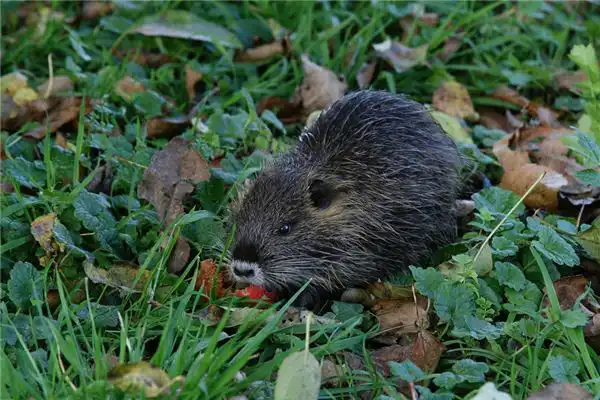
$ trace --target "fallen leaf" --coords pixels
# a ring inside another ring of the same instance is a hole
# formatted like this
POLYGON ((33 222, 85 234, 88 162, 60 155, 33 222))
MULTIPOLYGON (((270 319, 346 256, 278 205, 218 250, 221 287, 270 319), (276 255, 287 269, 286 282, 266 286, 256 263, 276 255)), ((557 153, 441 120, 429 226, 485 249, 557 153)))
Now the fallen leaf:
POLYGON ((133 29, 128 33, 138 33, 148 36, 155 36, 170 37, 202 41, 216 43, 226 47, 239 48, 243 47, 238 38, 232 33, 221 26, 205 20, 188 11, 178 10, 169 10, 144 18, 135 29, 133 29))
POLYGON ((384 347, 375 351, 370 355, 378 370, 382 372, 385 377, 390 376, 390 371, 388 363, 389 361, 401 362, 407 360, 411 361, 422 370, 427 373, 435 371, 444 350, 444 346, 441 341, 434 336, 429 331, 423 330, 413 335, 407 335, 406 338, 410 343, 405 345, 398 344, 384 347))
POLYGON ((108 270, 94 266, 90 261, 84 261, 84 271, 87 277, 93 282, 99 284, 104 284, 110 287, 116 288, 125 293, 138 293, 142 291, 151 278, 151 272, 148 270, 140 270, 139 268, 129 265, 114 265, 108 270))
POLYGON ((435 27, 439 22, 439 15, 436 13, 430 13, 424 12, 423 7, 415 5, 411 13, 400 18, 399 23, 403 30, 402 41, 406 41, 411 32, 416 35, 420 32, 419 26, 415 26, 415 22, 418 21, 421 25, 431 27, 435 27))
POLYGON ((58 244, 54 240, 54 234, 53 230, 54 224, 56 220, 56 213, 52 213, 47 215, 41 216, 32 221, 31 226, 31 233, 35 240, 39 243, 42 248, 47 253, 52 253, 58 250, 58 244))
POLYGON ((359 89, 367 89, 370 85, 372 81, 376 71, 378 62, 374 60, 368 63, 364 63, 360 69, 357 74, 356 79, 359 89))
POLYGON ((150 119, 146 124, 146 133, 149 138, 171 138, 182 133, 192 125, 190 119, 185 116, 179 116, 181 117, 161 118, 158 117, 150 119))
POLYGON ((489 129, 499 129, 509 133, 513 132, 514 128, 508 121, 506 116, 492 108, 486 107, 476 108, 480 118, 480 123, 485 127, 489 129))
POLYGON ((55 136, 55 143, 56 145, 64 150, 69 150, 69 145, 67 140, 63 134, 59 132, 57 132, 55 136))
POLYGON ((56 76, 51 78, 37 88, 37 91, 39 95, 45 98, 56 95, 60 93, 67 92, 73 92, 74 86, 72 80, 67 76, 56 76))
POLYGON ((278 400, 312 400, 317 398, 321 382, 321 367, 315 357, 307 350, 303 351, 295 352, 286 357, 281 364, 277 376, 274 394, 274 398, 278 400))
POLYGON ((340 378, 343 378, 345 371, 344 366, 337 364, 332 361, 328 359, 324 359, 321 366, 321 377, 323 386, 332 387, 336 387, 340 385, 340 378))
POLYGON ((143 84, 129 76, 126 76, 120 80, 116 82, 114 87, 115 93, 128 102, 132 102, 135 94, 142 93, 146 91, 146 89, 143 84))
POLYGON ((270 96, 268 97, 264 97, 259 100, 257 104, 257 114, 261 115, 264 110, 277 110, 277 116, 280 121, 286 124, 297 123, 304 119, 302 105, 299 98, 286 99, 274 96, 270 96))
POLYGON ((162 53, 154 53, 146 51, 140 51, 133 49, 125 51, 121 50, 115 50, 113 54, 117 57, 127 59, 131 61, 140 65, 147 65, 151 67, 156 68, 168 63, 173 62, 174 59, 170 55, 162 53))
POLYGON ((99 18, 111 12, 114 8, 115 4, 111 1, 87 1, 83 3, 82 16, 83 20, 94 20, 99 18))
POLYGON ((253 48, 237 51, 235 57, 235 62, 244 63, 253 63, 267 60, 277 55, 285 54, 286 55, 290 53, 291 49, 291 43, 288 37, 284 37, 283 39, 275 41, 271 43, 264 44, 253 48))
POLYGON ((526 400, 592 400, 592 394, 580 386, 568 383, 555 383, 547 386, 543 389, 530 395, 526 400))
POLYGON ((380 325, 380 332, 387 335, 393 335, 397 337, 410 333, 415 333, 422 329, 426 329, 430 326, 427 312, 428 304, 428 300, 417 294, 417 305, 413 299, 393 300, 378 300, 372 309, 380 325))
POLYGON ((304 115, 308 115, 314 111, 325 109, 334 102, 342 98, 348 87, 345 80, 338 78, 333 72, 314 63, 309 59, 306 54, 301 57, 304 74, 304 78, 302 83, 296 90, 295 96, 302 105, 304 115))
POLYGON ((546 107, 533 102, 532 102, 523 96, 519 95, 518 92, 505 86, 500 86, 492 95, 492 97, 517 105, 526 110, 531 115, 535 115, 539 120, 540 124, 550 126, 552 126, 556 124, 558 117, 557 113, 546 107))
POLYGON ((184 376, 177 376, 172 378, 165 372, 157 367, 145 362, 140 362, 132 364, 118 365, 109 371, 107 377, 109 382, 120 390, 136 393, 142 390, 147 398, 153 398, 167 394, 171 386, 175 383, 184 381, 184 376))
POLYGON ((188 94, 188 99, 192 102, 196 100, 197 92, 196 87, 197 83, 201 81, 202 77, 202 72, 194 70, 189 64, 185 66, 185 75, 186 87, 188 94))
POLYGON ((459 49, 462 44, 463 40, 462 35, 454 35, 444 40, 444 45, 441 50, 437 54, 438 58, 442 61, 446 61, 450 59, 451 56, 459 49))
POLYGON ((430 111, 430 114, 434 119, 441 127, 446 134, 451 137, 454 141, 458 143, 462 143, 473 144, 473 141, 467 131, 462 127, 461 123, 458 119, 440 111, 430 111))
MULTIPOLYGON (((82 98, 78 97, 68 97, 70 98, 65 98, 51 111, 45 121, 38 127, 24 134, 25 137, 31 137, 37 139, 41 139, 45 137, 46 133, 53 133, 66 124, 77 120, 79 116, 81 106, 82 98)), ((85 113, 91 112, 91 103, 88 97, 86 98, 85 109, 85 113)))
POLYGON ((138 187, 138 193, 139 197, 150 202, 155 208, 160 219, 166 226, 183 213, 182 201, 184 196, 192 192, 195 184, 209 179, 208 164, 197 151, 190 147, 188 142, 180 137, 175 137, 161 150, 153 154, 150 164, 146 170, 138 187))
MULTIPOLYGON (((583 294, 588 284, 588 280, 583 276, 579 275, 577 276, 569 276, 563 277, 553 282, 554 288, 558 297, 561 310, 567 310, 572 309, 576 302, 577 298, 583 294)), ((549 307, 549 300, 546 295, 542 307, 549 307)))
POLYGON ((410 48, 405 46, 399 42, 388 39, 383 42, 373 45, 377 55, 381 58, 385 60, 393 66, 397 73, 401 73, 407 71, 415 66, 425 64, 428 49, 428 45, 425 45, 414 48, 410 48))
MULTIPOLYGON (((153 154, 150 164, 146 170, 138 186, 138 196, 142 199, 149 201, 154 207, 164 227, 168 226, 171 222, 184 213, 183 199, 195 189, 195 184, 209 179, 210 175, 207 163, 198 152, 190 147, 188 142, 180 137, 175 137, 161 150, 153 154)), ((180 237, 171 256, 171 260, 169 264, 169 272, 174 273, 182 270, 189 258, 189 245, 185 239, 180 237)))
POLYGON ((512 150, 509 144, 515 135, 513 134, 505 137, 494 144, 493 148, 493 152, 505 170, 499 186, 505 189, 510 190, 520 196, 524 195, 543 173, 547 174, 532 192, 524 199, 524 204, 533 208, 545 208, 549 210, 556 210, 558 207, 558 193, 561 187, 567 185, 568 181, 563 175, 546 166, 534 164, 530 161, 528 153, 524 151, 512 150))
POLYGON ((554 83, 558 88, 572 91, 578 94, 582 91, 576 87, 579 83, 587 81, 588 77, 585 71, 580 70, 575 72, 560 72, 554 76, 554 83))
POLYGON ((434 108, 447 114, 462 119, 477 120, 478 116, 475 112, 471 98, 466 88, 456 81, 447 81, 442 83, 438 89, 433 94, 432 104, 434 108))

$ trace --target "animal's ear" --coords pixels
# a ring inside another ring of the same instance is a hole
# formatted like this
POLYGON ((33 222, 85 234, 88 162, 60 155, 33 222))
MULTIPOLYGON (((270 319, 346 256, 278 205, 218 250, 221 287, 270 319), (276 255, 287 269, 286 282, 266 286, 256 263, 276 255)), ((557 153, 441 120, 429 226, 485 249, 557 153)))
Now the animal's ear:
POLYGON ((325 209, 329 207, 332 203, 336 196, 336 192, 335 188, 331 185, 324 181, 319 179, 315 179, 310 183, 309 190, 310 198, 313 206, 319 209, 325 209))

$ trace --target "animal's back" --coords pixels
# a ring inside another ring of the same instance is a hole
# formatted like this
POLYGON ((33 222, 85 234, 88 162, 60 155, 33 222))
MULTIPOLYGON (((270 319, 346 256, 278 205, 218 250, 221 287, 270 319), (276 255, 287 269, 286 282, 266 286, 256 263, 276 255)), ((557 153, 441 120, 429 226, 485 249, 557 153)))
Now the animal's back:
POLYGON ((461 160, 455 144, 432 119, 423 106, 401 96, 378 91, 352 93, 328 109, 303 134, 295 151, 297 156, 308 160, 307 164, 346 182, 352 201, 346 206, 354 209, 353 223, 364 228, 364 246, 373 252, 373 260, 379 268, 389 271, 424 261, 434 248, 451 240, 455 232, 454 205, 459 186, 458 170, 461 160))

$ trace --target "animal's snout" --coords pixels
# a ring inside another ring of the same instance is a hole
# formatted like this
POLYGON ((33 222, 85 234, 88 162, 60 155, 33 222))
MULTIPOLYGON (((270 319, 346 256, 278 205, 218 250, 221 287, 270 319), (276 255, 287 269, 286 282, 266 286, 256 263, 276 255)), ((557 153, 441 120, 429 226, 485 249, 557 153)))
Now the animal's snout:
POLYGON ((259 255, 258 248, 254 245, 246 243, 238 243, 233 250, 233 258, 242 261, 249 263, 255 263, 259 262, 259 255))
POLYGON ((239 266, 234 266, 233 269, 234 274, 240 277, 246 278, 250 278, 254 276, 255 272, 253 268, 243 268, 239 266))

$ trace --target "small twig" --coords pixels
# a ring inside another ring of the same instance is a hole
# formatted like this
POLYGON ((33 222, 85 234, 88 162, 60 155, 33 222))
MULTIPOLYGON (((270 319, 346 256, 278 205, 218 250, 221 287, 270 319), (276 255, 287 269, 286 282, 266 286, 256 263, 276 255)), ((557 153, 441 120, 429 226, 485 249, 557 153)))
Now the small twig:
POLYGON ((52 55, 51 52, 48 56, 49 77, 49 79, 48 86, 44 95, 45 100, 49 97, 53 87, 54 77, 53 70, 53 66, 52 55))
POLYGON ((417 400, 418 398, 417 392, 416 391, 415 386, 413 382, 409 382, 409 386, 411 395, 411 400, 417 400))
POLYGON ((67 382, 72 388, 75 391, 77 391, 77 388, 70 379, 66 373, 66 370, 63 363, 61 355, 60 348, 58 348, 57 355, 59 366, 64 377, 67 382))
POLYGON ((585 206, 585 204, 583 204, 580 209, 577 220, 576 225, 576 229, 578 230, 580 226, 582 216, 585 206))

